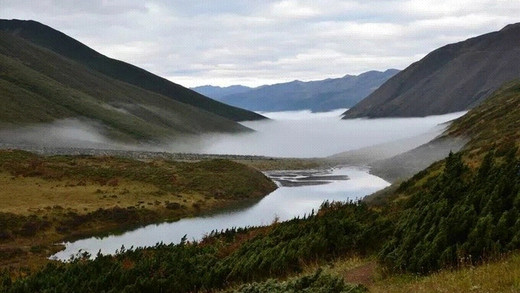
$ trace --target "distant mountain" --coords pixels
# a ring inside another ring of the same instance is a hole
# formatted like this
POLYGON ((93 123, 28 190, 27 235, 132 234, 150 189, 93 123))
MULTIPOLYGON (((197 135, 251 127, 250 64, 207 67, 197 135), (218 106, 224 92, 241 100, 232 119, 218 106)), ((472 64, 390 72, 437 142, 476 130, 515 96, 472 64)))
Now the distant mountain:
MULTIPOLYGON (((159 141, 181 135, 214 132, 237 132, 249 130, 238 123, 215 114, 146 89, 110 77, 83 64, 52 51, 36 45, 16 36, 16 32, 6 33, 0 29, 0 105, 0 129, 11 131, 21 126, 52 122, 59 120, 73 119, 92 123, 110 138, 127 142, 142 142, 159 141)), ((143 73, 143 78, 160 79, 136 67, 117 61, 108 59, 127 68, 131 71, 143 73)), ((182 87, 170 84, 172 90, 171 94, 175 94, 174 89, 182 87)), ((210 99, 199 96, 202 101, 210 99)), ((191 93, 185 89, 180 93, 191 93)), ((80 50, 85 48, 81 45, 80 50)))
POLYGON ((351 107, 371 93, 387 80, 399 71, 395 69, 390 69, 383 72, 375 71, 371 71, 355 76, 351 75, 347 75, 341 78, 328 79, 308 82, 296 81, 271 85, 267 85, 247 90, 243 87, 223 88, 193 88, 201 93, 207 93, 208 96, 231 105, 255 111, 280 111, 309 109, 315 112, 326 111, 341 108, 346 108, 351 107), (228 92, 237 90, 241 92, 225 94, 228 92))
POLYGON ((504 83, 520 77, 520 23, 507 26, 501 30, 442 47, 432 52, 418 62, 414 63, 386 82, 374 92, 358 104, 345 112, 344 118, 371 117, 411 117, 441 114, 469 109, 478 105, 489 96, 504 83))
POLYGON ((221 100, 225 96, 233 94, 238 94, 246 92, 253 89, 252 88, 240 85, 234 85, 226 87, 213 86, 209 85, 204 85, 206 86, 202 86, 191 88, 191 89, 201 94, 216 100, 221 100))
POLYGON ((0 20, 0 30, 12 35, 22 38, 34 44, 52 51, 64 57, 79 63, 93 70, 112 78, 167 97, 183 103, 188 104, 226 118, 237 121, 264 119, 265 117, 249 111, 227 105, 208 98, 202 95, 149 72, 145 70, 124 62, 107 57, 97 52, 74 39, 52 28, 35 21, 11 20, 0 20))

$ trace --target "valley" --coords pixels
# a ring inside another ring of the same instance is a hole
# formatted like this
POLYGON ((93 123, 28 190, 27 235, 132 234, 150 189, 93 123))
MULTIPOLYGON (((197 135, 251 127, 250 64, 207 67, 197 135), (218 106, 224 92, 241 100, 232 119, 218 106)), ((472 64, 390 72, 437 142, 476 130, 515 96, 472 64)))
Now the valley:
MULTIPOLYGON (((216 37, 194 42, 207 30, 226 40, 232 13, 219 11, 221 28, 190 29, 153 42, 124 42, 115 38, 102 46, 92 34, 84 39, 92 48, 70 37, 78 32, 70 28, 67 35, 35 20, 0 20, 0 120, 0 292, 335 292, 520 292, 518 272, 520 244, 520 117, 519 24, 509 24, 501 29, 464 40, 457 35, 439 37, 443 45, 427 54, 412 54, 403 49, 415 42, 398 41, 399 56, 378 55, 389 48, 369 45, 381 38, 395 50, 396 32, 372 26, 363 27, 363 35, 372 37, 356 44, 356 54, 342 55, 338 47, 325 39, 346 24, 318 21, 313 29, 328 27, 312 40, 318 48, 289 57, 271 48, 300 45, 300 37, 255 44, 254 49, 246 49, 244 38, 219 47, 216 37), (354 73, 338 78, 319 80, 318 64, 323 61, 337 73, 347 61, 354 73), (366 70, 367 65, 393 69, 396 59, 409 65, 403 70, 366 70), (198 86, 185 87, 169 80, 189 81, 195 75, 198 86), (274 80, 267 69, 274 65, 281 70, 274 80), (185 47, 190 48, 187 56, 171 52, 185 47), (293 74, 302 74, 308 82, 294 80, 293 74), (219 48, 200 52, 208 43, 219 48), (131 59, 142 68, 122 61, 131 59)), ((273 25, 277 11, 296 13, 277 16, 303 27, 327 11, 286 7, 303 3, 283 1, 274 10, 248 11, 248 29, 273 25)), ((127 39, 135 31, 121 25, 116 5, 102 13, 115 21, 105 29, 127 39)), ((148 29, 150 36, 182 24, 164 16, 155 18, 154 26, 135 24, 148 29)), ((155 2, 140 10, 130 9, 134 15, 162 12, 155 2)), ((198 19, 189 25, 199 25, 200 16, 177 9, 172 15, 198 19)), ((412 36, 425 42, 421 27, 412 36)), ((212 24, 210 9, 201 14, 212 24)), ((400 35, 410 33, 399 26, 400 35)))

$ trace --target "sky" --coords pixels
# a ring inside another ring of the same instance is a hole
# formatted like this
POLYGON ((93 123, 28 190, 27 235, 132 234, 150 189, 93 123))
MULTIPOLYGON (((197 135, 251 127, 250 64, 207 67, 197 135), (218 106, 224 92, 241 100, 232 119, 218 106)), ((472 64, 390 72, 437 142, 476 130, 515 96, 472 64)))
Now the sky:
POLYGON ((105 55, 131 63, 182 85, 190 87, 210 84, 224 86, 238 84, 253 86, 299 80, 316 80, 391 68, 403 69, 438 47, 499 29, 510 23, 520 22, 520 0, 350 0, 344 1, 332 0, 310 1, 286 0, 277 1, 261 0, 229 0, 213 1, 175 0, 169 1, 113 0, 72 1, 44 0, 0 0, 0 19, 32 19, 46 24, 71 36, 105 55))

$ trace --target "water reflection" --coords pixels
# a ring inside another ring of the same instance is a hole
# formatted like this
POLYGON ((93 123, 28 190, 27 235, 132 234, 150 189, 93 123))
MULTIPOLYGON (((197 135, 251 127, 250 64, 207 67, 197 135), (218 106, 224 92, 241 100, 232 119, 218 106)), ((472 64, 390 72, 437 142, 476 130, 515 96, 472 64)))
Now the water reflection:
MULTIPOLYGON (((152 246, 159 242, 168 243, 178 243, 185 234, 189 240, 199 240, 205 235, 214 230, 222 230, 227 228, 266 225, 271 224, 276 217, 282 221, 291 219, 295 217, 311 213, 313 209, 317 210, 324 200, 337 201, 355 200, 388 186, 389 183, 378 177, 369 174, 366 170, 351 167, 334 169, 326 173, 321 172, 311 175, 314 181, 320 176, 324 176, 331 183, 315 185, 282 186, 249 208, 221 213, 200 217, 183 219, 176 222, 150 225, 120 235, 116 235, 100 238, 93 237, 66 244, 66 249, 55 254, 52 258, 62 260, 68 259, 79 251, 84 251, 94 255, 99 251, 104 254, 112 254, 123 245, 127 248, 152 246)), ((283 179, 288 177, 279 174, 276 178, 283 179)))

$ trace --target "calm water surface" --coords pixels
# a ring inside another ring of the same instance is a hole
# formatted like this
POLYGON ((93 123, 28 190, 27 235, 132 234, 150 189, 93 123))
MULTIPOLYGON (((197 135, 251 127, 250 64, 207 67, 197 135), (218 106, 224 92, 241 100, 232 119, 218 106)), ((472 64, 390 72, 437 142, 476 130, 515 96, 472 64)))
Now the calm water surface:
POLYGON ((364 169, 347 167, 349 168, 338 168, 325 171, 316 171, 311 174, 294 172, 276 173, 271 174, 273 179, 288 182, 296 182, 296 184, 283 184, 288 186, 282 186, 252 206, 238 210, 224 212, 206 216, 183 219, 176 222, 150 225, 119 235, 114 235, 106 237, 96 237, 65 243, 66 249, 51 257, 55 259, 66 260, 80 251, 95 255, 99 251, 104 254, 112 254, 123 245, 127 248, 152 246, 159 242, 168 243, 178 243, 185 234, 189 240, 199 240, 205 235, 214 230, 220 230, 233 227, 241 227, 265 225, 272 223, 275 218, 284 221, 316 211, 325 200, 338 201, 355 200, 388 186, 389 183, 378 177, 371 175, 364 169), (295 186, 300 182, 311 182, 317 185, 305 185, 295 186))

